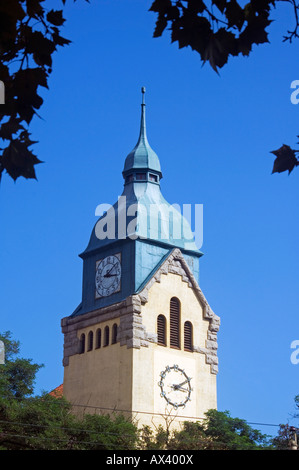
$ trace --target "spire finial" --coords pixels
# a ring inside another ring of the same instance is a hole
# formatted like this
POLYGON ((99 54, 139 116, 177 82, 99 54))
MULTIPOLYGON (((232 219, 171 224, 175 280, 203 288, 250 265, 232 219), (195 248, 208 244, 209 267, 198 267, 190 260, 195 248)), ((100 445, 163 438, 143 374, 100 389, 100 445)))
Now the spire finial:
POLYGON ((142 105, 145 105, 145 96, 146 88, 144 87, 141 88, 142 96, 142 105))
POLYGON ((144 86, 141 89, 142 95, 141 114, 140 136, 139 138, 140 140, 147 141, 146 132, 145 112, 145 92, 146 90, 144 86))
POLYGON ((137 143, 132 151, 127 155, 124 166, 123 175, 126 181, 127 176, 132 176, 133 180, 131 179, 127 182, 134 181, 134 175, 135 171, 142 171, 146 172, 149 171, 155 173, 151 182, 159 183, 159 182, 162 177, 161 169, 159 159, 156 153, 153 151, 148 142, 146 132, 146 126, 145 111, 146 107, 145 102, 145 93, 146 89, 143 85, 141 88, 142 97, 141 110, 141 115, 140 130, 139 137, 137 143), (157 175, 157 180, 154 179, 155 175, 157 175))

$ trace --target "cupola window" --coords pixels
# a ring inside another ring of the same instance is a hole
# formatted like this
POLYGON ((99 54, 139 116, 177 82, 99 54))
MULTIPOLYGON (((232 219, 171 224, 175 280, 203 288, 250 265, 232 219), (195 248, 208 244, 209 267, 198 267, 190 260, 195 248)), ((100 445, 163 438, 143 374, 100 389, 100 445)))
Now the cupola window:
POLYGON ((157 175, 151 174, 149 174, 149 180, 153 182, 157 182, 158 180, 158 179, 157 175))
POLYGON ((126 183, 132 182, 134 178, 132 173, 130 176, 129 174, 126 178, 126 183))

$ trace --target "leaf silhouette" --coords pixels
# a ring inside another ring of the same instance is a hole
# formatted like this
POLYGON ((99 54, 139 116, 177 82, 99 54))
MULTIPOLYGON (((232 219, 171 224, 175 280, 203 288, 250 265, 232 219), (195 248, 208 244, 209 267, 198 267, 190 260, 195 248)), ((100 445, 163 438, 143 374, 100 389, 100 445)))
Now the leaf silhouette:
POLYGON ((289 146, 284 144, 278 149, 270 152, 276 156, 276 157, 275 161, 274 161, 272 173, 280 173, 286 171, 290 174, 295 167, 299 165, 299 162, 295 155, 296 151, 289 146))

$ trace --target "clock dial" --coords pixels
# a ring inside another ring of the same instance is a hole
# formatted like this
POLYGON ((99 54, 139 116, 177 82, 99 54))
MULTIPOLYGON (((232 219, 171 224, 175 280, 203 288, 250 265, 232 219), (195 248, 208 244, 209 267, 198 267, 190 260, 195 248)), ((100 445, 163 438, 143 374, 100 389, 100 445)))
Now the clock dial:
POLYGON ((159 374, 161 378, 158 384, 161 390, 161 396, 171 405, 176 409, 179 407, 184 407, 190 399, 192 389, 191 386, 191 378, 188 377, 183 369, 179 368, 177 364, 173 366, 167 366, 164 371, 159 374))
POLYGON ((111 255, 103 259, 98 261, 96 264, 95 286, 96 288, 96 298, 105 297, 110 295, 120 290, 121 274, 121 270, 120 253, 115 255, 111 255))

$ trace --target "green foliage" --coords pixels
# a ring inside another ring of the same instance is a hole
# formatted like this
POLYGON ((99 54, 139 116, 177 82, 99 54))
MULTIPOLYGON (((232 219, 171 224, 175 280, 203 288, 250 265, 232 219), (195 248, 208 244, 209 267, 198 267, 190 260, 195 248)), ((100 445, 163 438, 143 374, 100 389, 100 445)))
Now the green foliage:
POLYGON ((106 415, 92 415, 86 414, 81 418, 74 416, 71 406, 64 398, 55 398, 46 393, 40 396, 28 398, 20 401, 13 400, 9 401, 0 400, 0 450, 121 450, 132 450, 136 449, 138 438, 137 428, 131 422, 121 415, 112 416, 106 415))
POLYGON ((184 422, 182 430, 173 432, 168 434, 161 426, 154 435, 151 429, 147 427, 143 428, 141 435, 141 439, 144 449, 161 449, 174 451, 177 450, 249 450, 272 449, 273 447, 269 436, 263 435, 257 430, 248 425, 245 420, 237 418, 232 418, 228 412, 221 412, 211 409, 205 415, 205 419, 201 422, 184 422))
POLYGON ((289 444, 293 433, 289 425, 280 425, 279 430, 277 435, 273 440, 273 444, 276 450, 289 450, 289 444))
POLYGON ((0 395, 4 400, 16 399, 20 400, 29 396, 33 393, 36 374, 42 365, 33 364, 31 359, 18 358, 20 343, 11 339, 11 332, 6 332, 0 335, 0 339, 3 341, 5 348, 5 363, 0 366, 0 395))
MULTIPOLYGON (((181 431, 169 431, 174 416, 168 416, 164 427, 160 426, 154 430, 146 425, 140 430, 130 420, 119 414, 107 415, 87 414, 77 417, 73 412, 71 404, 64 399, 45 393, 40 396, 33 396, 33 388, 36 374, 41 366, 20 357, 20 346, 18 341, 13 340, 10 332, 4 332, 0 338, 5 343, 5 364, 0 364, 0 450, 136 450, 239 450, 284 449, 288 448, 290 439, 294 434, 294 428, 287 426, 281 426, 277 437, 271 441, 269 437, 250 427, 244 420, 231 417, 229 413, 210 410, 205 414, 205 419, 200 422, 185 422, 181 431)), ((295 398, 296 419, 299 409, 299 394, 295 398)))
POLYGON ((83 449, 82 442, 88 442, 87 449, 94 450, 115 450, 119 449, 124 450, 129 450, 136 449, 138 438, 138 434, 137 429, 134 424, 121 415, 115 414, 116 415, 111 417, 108 415, 93 415, 85 414, 82 420, 77 421, 78 431, 72 434, 72 448, 83 449))
POLYGON ((167 446, 169 450, 207 450, 210 448, 211 442, 207 436, 198 422, 185 422, 181 431, 175 431, 170 438, 168 442, 167 446))
POLYGON ((143 426, 140 431, 139 437, 140 441, 139 445, 142 450, 156 450, 167 449, 168 442, 169 438, 169 431, 160 425, 155 431, 151 427, 147 426, 143 426))
MULTIPOLYGON (((299 443, 299 428, 294 427, 287 424, 281 424, 279 428, 279 431, 277 435, 273 440, 273 444, 277 450, 286 450, 290 449, 290 443, 292 439, 294 439, 295 432, 297 435, 297 443, 299 443)), ((298 420, 299 416, 299 395, 296 395, 294 399, 294 403, 296 412, 294 413, 292 417, 298 420)))
POLYGON ((214 448, 219 447, 223 449, 240 450, 252 450, 270 447, 270 443, 269 436, 263 435, 257 430, 252 428, 245 422, 247 421, 237 418, 232 418, 228 411, 223 412, 219 412, 215 410, 209 410, 206 414, 206 418, 201 425, 201 429, 205 434, 205 436, 213 441, 214 448))
POLYGON ((184 442, 188 449, 225 450, 256 450, 260 449, 271 448, 269 437, 260 433, 259 431, 250 427, 245 420, 237 418, 232 418, 228 412, 221 412, 214 410, 209 410, 206 414, 206 418, 200 423, 185 423, 183 431, 176 433, 169 445, 174 449, 180 447, 180 441, 184 442))
POLYGON ((67 450, 71 449, 78 450, 131 450, 136 448, 138 440, 138 432, 134 424, 121 415, 110 416, 106 415, 84 415, 81 419, 73 414, 71 405, 63 398, 57 398, 45 393, 40 396, 32 396, 36 373, 41 366, 19 357, 19 342, 12 340, 10 331, 0 335, 5 345, 5 364, 0 364, 0 450, 67 450))

